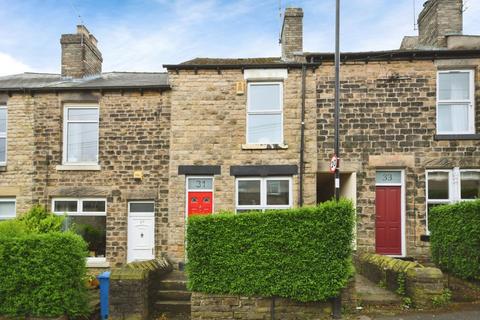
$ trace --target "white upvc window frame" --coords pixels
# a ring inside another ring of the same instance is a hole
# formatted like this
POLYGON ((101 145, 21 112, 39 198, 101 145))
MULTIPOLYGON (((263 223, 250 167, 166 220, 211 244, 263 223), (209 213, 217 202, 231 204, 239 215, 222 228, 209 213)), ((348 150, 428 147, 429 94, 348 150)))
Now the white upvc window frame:
POLYGON ((272 144, 277 144, 282 145, 284 142, 284 116, 283 112, 284 98, 284 85, 283 81, 248 81, 247 84, 247 100, 246 133, 246 143, 250 145, 256 145, 264 143, 254 142, 249 140, 249 115, 280 115, 281 121, 281 140, 277 142, 269 143, 272 144), (279 85, 279 110, 273 110, 252 111, 250 110, 251 100, 250 88, 257 85, 279 85))
POLYGON ((451 204, 456 203, 462 201, 474 201, 478 199, 461 199, 461 172, 480 172, 480 169, 462 169, 458 167, 455 167, 451 169, 436 169, 426 170, 426 187, 425 185, 426 193, 426 218, 427 234, 431 234, 428 228, 428 204, 451 204), (428 174, 432 172, 448 172, 449 199, 429 199, 428 194, 429 194, 428 189, 428 174))
POLYGON ((455 70, 441 70, 437 72, 437 92, 436 96, 437 100, 436 107, 436 120, 437 134, 443 135, 475 134, 475 71, 470 69, 459 69, 455 70), (466 100, 440 100, 440 74, 448 74, 450 73, 469 73, 469 95, 470 99, 466 100), (468 117, 469 121, 468 126, 469 127, 467 131, 439 131, 439 105, 452 104, 468 105, 468 117))
MULTIPOLYGON (((107 217, 108 203, 106 198, 83 198, 61 197, 56 197, 51 199, 51 211, 58 215, 62 215, 66 214, 68 216, 103 216, 107 217), (83 212, 83 201, 105 201, 105 212, 83 212), (77 201, 77 211, 73 212, 63 212, 55 211, 55 201, 77 201)), ((109 265, 107 262, 106 257, 87 257, 87 267, 108 267, 109 265)))
POLYGON ((454 193, 453 188, 454 188, 452 180, 452 175, 453 173, 451 169, 432 169, 430 170, 426 170, 425 175, 425 187, 426 195, 425 199, 426 199, 425 205, 426 219, 426 231, 427 235, 431 234, 428 228, 428 222, 429 218, 428 207, 429 204, 448 204, 452 203, 452 198, 454 193), (435 172, 444 172, 448 173, 448 199, 429 199, 429 184, 428 182, 429 174, 435 172))
POLYGON ((235 211, 238 212, 238 210, 258 210, 264 212, 265 210, 276 209, 287 209, 292 208, 293 204, 293 181, 292 177, 278 176, 272 176, 270 177, 240 177, 236 178, 235 183, 235 211), (281 180, 289 182, 289 203, 286 205, 267 205, 267 181, 271 180, 281 180), (239 194, 238 196, 239 189, 238 185, 240 181, 260 181, 260 205, 239 205, 239 194))
POLYGON ((154 216, 156 208, 154 200, 131 200, 133 201, 128 201, 128 214, 133 217, 140 216, 154 216), (153 211, 133 212, 131 210, 131 204, 153 204, 153 211))
POLYGON ((458 201, 474 201, 479 199, 463 199, 461 196, 461 173, 464 172, 480 172, 480 169, 459 169, 458 184, 458 201))
POLYGON ((78 103, 74 104, 64 104, 63 125, 63 144, 62 165, 69 166, 97 166, 99 162, 99 156, 100 134, 99 130, 100 128, 100 108, 99 104, 93 103, 78 103), (90 162, 68 162, 68 123, 96 123, 98 135, 97 136, 97 140, 96 161, 90 162), (97 115, 98 113, 97 119, 93 120, 68 120, 68 111, 71 109, 98 109, 97 115))
POLYGON ((0 110, 5 110, 6 112, 6 116, 5 123, 6 121, 5 128, 5 132, 0 132, 0 139, 5 139, 5 157, 4 161, 0 161, 0 166, 4 166, 7 164, 8 152, 8 109, 6 105, 0 105, 0 110))
POLYGON ((16 212, 17 208, 16 203, 16 197, 4 197, 0 198, 0 203, 11 202, 15 203, 14 204, 14 211, 15 211, 14 215, 10 216, 0 216, 0 221, 2 221, 16 218, 16 212))

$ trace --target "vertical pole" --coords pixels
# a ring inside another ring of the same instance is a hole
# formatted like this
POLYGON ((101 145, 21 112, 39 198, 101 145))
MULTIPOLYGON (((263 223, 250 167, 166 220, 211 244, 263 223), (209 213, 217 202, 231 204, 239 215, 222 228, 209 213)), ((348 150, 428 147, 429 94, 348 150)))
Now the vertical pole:
MULTIPOLYGON (((340 0, 336 0, 336 15, 335 38, 335 113, 334 117, 335 125, 335 141, 334 145, 335 149, 335 154, 338 159, 340 159, 339 126, 340 102, 340 36, 340 0)), ((335 198, 337 202, 340 197, 340 160, 337 160, 337 167, 335 171, 335 198)))
MULTIPOLYGON (((336 0, 336 14, 335 37, 335 114, 334 118, 335 122, 335 154, 337 158, 337 167, 335 171, 335 197, 336 201, 339 201, 340 195, 340 161, 339 128, 340 98, 340 0, 336 0)), ((341 319, 341 297, 339 296, 333 299, 333 315, 334 319, 341 319)))

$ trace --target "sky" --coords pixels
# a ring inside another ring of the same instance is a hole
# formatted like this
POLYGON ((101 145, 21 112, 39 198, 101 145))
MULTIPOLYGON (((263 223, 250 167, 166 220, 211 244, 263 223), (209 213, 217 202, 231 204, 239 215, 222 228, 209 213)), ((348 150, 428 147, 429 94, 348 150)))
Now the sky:
MULTIPOLYGON (((74 33, 79 20, 86 25, 99 41, 99 48, 103 55, 103 71, 163 71, 162 64, 174 64, 197 57, 268 57, 281 55, 278 40, 281 23, 279 7, 291 6, 302 7, 304 11, 304 51, 326 52, 334 49, 335 0, 0 0, 0 7, 9 9, 0 11, 0 75, 28 72, 60 73, 60 35, 66 33, 74 33)), ((341 51, 367 51, 389 49, 398 49, 404 35, 416 35, 414 28, 414 1, 417 16, 425 0, 342 0, 341 51)), ((480 0, 464 0, 466 9, 464 16, 464 34, 480 34, 480 0)))

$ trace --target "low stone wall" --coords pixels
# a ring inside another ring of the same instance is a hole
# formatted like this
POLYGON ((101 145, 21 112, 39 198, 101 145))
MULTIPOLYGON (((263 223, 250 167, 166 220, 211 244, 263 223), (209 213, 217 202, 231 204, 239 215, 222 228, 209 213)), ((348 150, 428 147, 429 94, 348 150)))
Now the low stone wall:
POLYGON ((417 307, 430 307, 435 305, 434 301, 440 297, 441 297, 444 291, 444 278, 440 269, 436 268, 411 268, 406 273, 406 282, 405 280, 406 295, 412 299, 413 304, 417 307))
POLYGON ((136 262, 128 264, 121 268, 113 269, 110 278, 109 307, 110 305, 109 315, 109 319, 122 319, 137 320, 149 319, 152 313, 153 302, 152 298, 161 277, 172 270, 171 264, 164 258, 142 262, 136 262))
MULTIPOLYGON (((234 295, 218 295, 193 292, 191 299, 191 320, 201 320, 208 319, 212 320, 245 319, 251 320, 264 319, 272 319, 272 311, 277 319, 288 320, 292 319, 303 320, 331 319, 332 309, 332 301, 320 302, 314 302, 304 303, 282 298, 249 297, 234 295)), ((352 280, 342 292, 341 297, 343 306, 350 307, 356 307, 355 282, 352 280)))
POLYGON ((414 305, 418 307, 430 307, 434 306, 434 300, 443 295, 445 289, 443 275, 440 269, 436 268, 427 268, 416 262, 406 261, 376 254, 372 254, 366 253, 356 258, 357 271, 366 277, 371 281, 380 285, 381 284, 391 291, 403 296, 409 297, 414 305))

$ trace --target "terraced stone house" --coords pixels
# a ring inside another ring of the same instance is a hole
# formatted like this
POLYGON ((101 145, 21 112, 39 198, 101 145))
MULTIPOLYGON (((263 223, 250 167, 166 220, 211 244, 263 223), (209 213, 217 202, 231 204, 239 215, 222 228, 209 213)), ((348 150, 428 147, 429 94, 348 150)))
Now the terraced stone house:
MULTIPOLYGON (((56 213, 66 212, 91 245, 91 265, 109 266, 165 254, 180 267, 185 260, 185 222, 191 214, 211 214, 215 212, 278 209, 318 203, 333 198, 334 180, 328 164, 333 154, 334 57, 332 53, 303 52, 303 11, 298 8, 286 8, 281 33, 282 54, 278 57, 229 59, 198 58, 175 65, 164 65, 168 73, 101 73, 101 55, 96 46, 96 39, 81 25, 75 35, 62 35, 62 75, 24 74, 0 78, 0 165, 0 215, 6 218, 22 212, 34 203, 45 204, 56 213)), ((420 259, 428 259, 428 210, 434 205, 480 198, 480 118, 477 106, 480 100, 480 37, 462 35, 463 13, 461 0, 431 0, 426 2, 418 20, 419 37, 404 37, 400 50, 342 53, 341 162, 341 195, 353 200, 358 210, 356 250, 420 259)))

